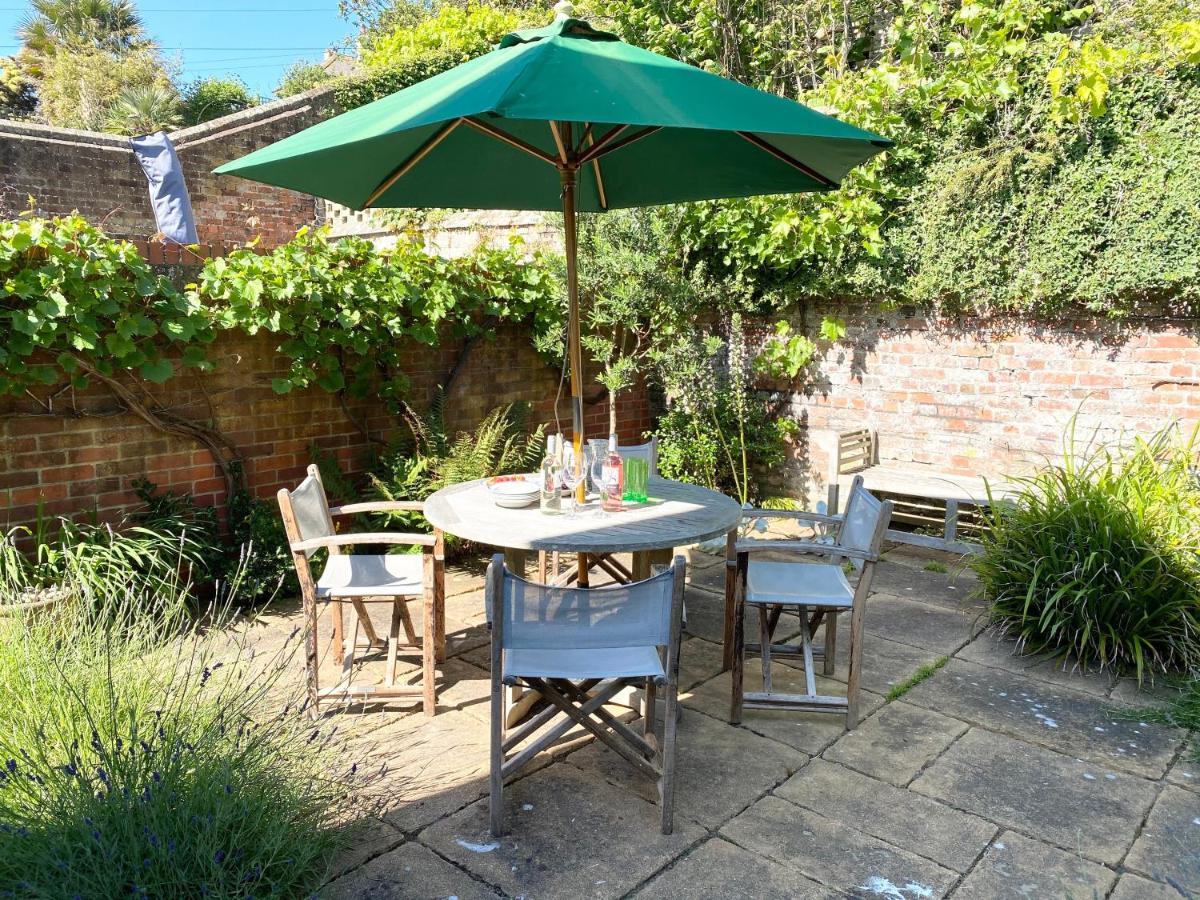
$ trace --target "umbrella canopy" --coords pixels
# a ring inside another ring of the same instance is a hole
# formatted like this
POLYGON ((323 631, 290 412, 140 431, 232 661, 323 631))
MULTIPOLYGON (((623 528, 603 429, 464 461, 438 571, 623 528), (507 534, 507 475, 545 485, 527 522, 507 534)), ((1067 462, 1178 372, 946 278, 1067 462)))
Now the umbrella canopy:
POLYGON ((696 200, 834 189, 849 170, 890 145, 890 141, 778 96, 763 92, 631 45, 570 16, 570 4, 561 2, 553 25, 510 33, 493 51, 387 97, 328 120, 215 170, 323 197, 352 208, 390 207, 564 210, 569 310, 568 339, 576 460, 583 440, 575 213, 696 200))
POLYGON ((547 27, 511 33, 493 51, 394 94, 331 119, 225 165, 216 170, 320 196, 358 210, 370 206, 561 210, 560 166, 574 162, 579 171, 576 209, 591 211, 694 200, 832 189, 852 167, 891 145, 888 140, 773 94, 763 92, 631 45, 580 20, 565 17, 547 27))

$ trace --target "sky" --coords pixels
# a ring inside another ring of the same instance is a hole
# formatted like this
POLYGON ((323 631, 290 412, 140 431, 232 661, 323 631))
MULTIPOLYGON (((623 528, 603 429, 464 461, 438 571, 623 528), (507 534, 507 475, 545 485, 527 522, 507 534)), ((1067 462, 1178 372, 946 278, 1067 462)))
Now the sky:
MULTIPOLYGON (((287 67, 297 59, 319 60, 325 48, 340 43, 353 34, 353 27, 337 15, 337 0, 156 0, 138 0, 137 6, 150 35, 161 45, 165 57, 182 63, 182 81, 222 74, 237 74, 258 94, 270 97, 287 67)), ((0 0, 0 55, 10 55, 19 48, 16 30, 28 7, 26 0, 0 0)))

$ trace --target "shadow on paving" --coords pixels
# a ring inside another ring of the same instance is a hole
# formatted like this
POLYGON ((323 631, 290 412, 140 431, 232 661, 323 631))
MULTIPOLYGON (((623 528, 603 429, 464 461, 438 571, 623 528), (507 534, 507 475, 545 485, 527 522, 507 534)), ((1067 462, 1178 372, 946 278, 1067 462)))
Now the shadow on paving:
MULTIPOLYGON (((493 840, 487 830, 490 692, 488 638, 479 576, 464 571, 447 603, 449 658, 439 669, 439 714, 431 720, 410 708, 353 708, 328 714, 347 736, 343 756, 373 774, 373 800, 322 895, 331 898, 497 897, 556 898, 860 898, 903 900, 1110 896, 1116 900, 1200 897, 1200 771, 1180 754, 1184 733, 1115 717, 1113 681, 1057 670, 1051 662, 1011 656, 1010 647, 979 631, 978 606, 969 597, 970 576, 924 571, 924 559, 891 552, 867 609, 861 725, 847 734, 838 716, 747 710, 740 727, 728 725, 730 678, 722 671, 723 561, 693 566, 687 593, 689 635, 683 646, 674 835, 660 835, 656 788, 607 748, 576 729, 535 759, 505 788, 506 835, 493 840), (889 704, 883 695, 944 655, 951 663, 889 704)), ((277 605, 252 628, 265 647, 279 644, 300 618, 298 608, 277 605)), ((847 639, 842 637, 833 678, 817 677, 822 692, 845 693, 847 639)), ((777 690, 802 687, 803 671, 790 660, 771 670, 777 690)), ((762 680, 756 658, 747 664, 748 689, 762 680)), ((401 669, 411 679, 419 670, 411 657, 401 669)))

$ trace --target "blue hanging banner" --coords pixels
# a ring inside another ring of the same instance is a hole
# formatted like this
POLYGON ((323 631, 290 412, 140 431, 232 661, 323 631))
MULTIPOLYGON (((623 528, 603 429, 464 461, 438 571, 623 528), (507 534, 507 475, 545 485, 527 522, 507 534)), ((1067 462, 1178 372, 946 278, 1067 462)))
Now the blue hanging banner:
POLYGON ((153 134, 132 138, 130 142, 136 157, 148 180, 150 197, 159 232, 168 240, 178 244, 196 244, 198 240, 193 211, 179 159, 166 132, 160 131, 153 134))

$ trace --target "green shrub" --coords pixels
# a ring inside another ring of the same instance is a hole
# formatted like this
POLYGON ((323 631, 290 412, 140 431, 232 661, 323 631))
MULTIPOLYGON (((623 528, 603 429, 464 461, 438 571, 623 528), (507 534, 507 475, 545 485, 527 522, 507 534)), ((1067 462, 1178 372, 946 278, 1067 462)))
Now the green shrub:
POLYGON ((184 126, 195 125, 238 112, 257 105, 258 99, 240 78, 227 76, 197 79, 183 89, 181 114, 184 126))
POLYGON ((170 596, 185 591, 194 573, 202 576, 209 557, 209 548, 181 523, 164 517, 145 525, 126 520, 114 525, 58 517, 38 519, 32 527, 18 526, 0 538, 0 591, 9 596, 69 585, 76 593, 83 588, 91 594, 100 594, 109 583, 131 585, 131 594, 140 597, 170 596))
POLYGON ((993 507, 983 541, 983 554, 973 562, 990 602, 992 620, 1031 650, 1068 651, 1083 664, 1136 672, 1140 679, 1151 673, 1190 669, 1200 665, 1200 492, 1193 469, 1197 439, 1181 440, 1176 429, 1168 428, 1126 450, 1109 446, 1076 447, 1073 426, 1066 436, 1064 461, 1016 482, 1020 493, 1012 504, 998 503, 993 507))
POLYGON ((179 617, 149 617, 116 581, 88 604, 62 610, 62 614, 0 623, 0 896, 19 898, 68 897, 306 897, 324 882, 331 858, 347 838, 336 817, 344 816, 350 763, 334 757, 328 735, 278 699, 281 675, 290 669, 295 643, 269 659, 255 656, 220 630, 182 629, 179 617))
POLYGON ((305 60, 299 60, 288 67, 275 91, 276 97, 283 98, 304 92, 330 81, 333 77, 323 66, 318 63, 305 60))
POLYGON ((238 599, 250 604, 260 604, 269 601, 277 595, 294 596, 299 593, 299 585, 278 506, 275 502, 257 499, 243 489, 234 493, 229 502, 229 514, 231 553, 227 570, 229 577, 236 578, 238 599))
MULTIPOLYGON (((375 472, 370 475, 370 491, 375 498, 383 500, 423 500, 435 491, 448 485, 498 475, 534 471, 541 460, 545 441, 543 425, 529 431, 526 426, 528 410, 524 403, 495 408, 474 430, 453 434, 447 430, 444 419, 444 399, 439 396, 423 416, 405 408, 404 419, 410 434, 409 439, 383 455, 375 472)), ((416 513, 390 513, 380 517, 383 527, 410 529, 420 526, 424 519, 416 513)))

